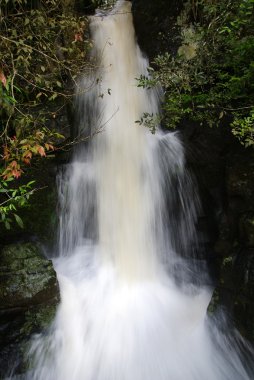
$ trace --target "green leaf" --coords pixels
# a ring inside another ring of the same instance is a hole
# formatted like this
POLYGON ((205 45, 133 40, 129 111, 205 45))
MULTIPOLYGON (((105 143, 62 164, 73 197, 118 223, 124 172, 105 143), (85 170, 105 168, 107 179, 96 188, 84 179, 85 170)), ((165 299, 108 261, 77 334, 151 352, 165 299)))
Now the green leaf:
POLYGON ((55 93, 48 99, 51 101, 57 98, 58 94, 56 93, 55 93))
POLYGON ((9 230, 10 230, 11 227, 9 221, 6 220, 4 223, 6 229, 9 230))
POLYGON ((16 221, 18 225, 22 228, 24 228, 24 225, 22 220, 18 215, 14 213, 15 214, 13 214, 16 221))
POLYGON ((32 184, 33 185, 35 182, 35 180, 31 180, 33 181, 28 182, 26 186, 30 188, 32 184))

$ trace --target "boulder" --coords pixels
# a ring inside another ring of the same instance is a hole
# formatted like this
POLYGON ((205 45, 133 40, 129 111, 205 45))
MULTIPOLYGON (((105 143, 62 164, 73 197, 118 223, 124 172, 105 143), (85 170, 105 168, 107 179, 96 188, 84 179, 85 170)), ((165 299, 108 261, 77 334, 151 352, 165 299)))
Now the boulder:
POLYGON ((254 276, 254 249, 250 250, 240 250, 234 252, 227 257, 225 257, 222 263, 221 270, 220 280, 214 291, 211 301, 208 307, 208 313, 213 316, 223 308, 227 311, 225 312, 230 315, 230 319, 234 322, 236 328, 240 331, 243 336, 253 343, 254 341, 254 276))
POLYGON ((24 361, 23 356, 26 345, 33 333, 40 332, 49 326, 55 314, 57 305, 60 299, 57 278, 51 261, 44 257, 41 249, 36 243, 20 243, 4 246, 0 254, 0 348, 1 352, 0 359, 0 377, 8 375, 9 371, 20 372, 24 367, 24 361))

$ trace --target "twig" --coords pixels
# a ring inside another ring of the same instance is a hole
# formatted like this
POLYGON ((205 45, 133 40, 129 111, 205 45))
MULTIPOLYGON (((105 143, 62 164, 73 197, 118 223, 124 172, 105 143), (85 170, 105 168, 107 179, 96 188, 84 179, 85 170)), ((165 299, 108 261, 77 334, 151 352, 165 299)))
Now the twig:
POLYGON ((252 106, 248 106, 236 108, 232 108, 220 107, 224 110, 231 111, 235 111, 239 110, 248 109, 254 108, 253 104, 252 106))
POLYGON ((15 101, 14 90, 14 80, 17 72, 16 71, 13 58, 13 54, 11 52, 11 58, 13 71, 13 75, 11 79, 11 91, 12 97, 15 101))
POLYGON ((25 194, 14 197, 10 197, 10 198, 1 203, 0 202, 0 207, 1 207, 5 204, 13 200, 13 201, 17 201, 19 199, 28 196, 26 195, 31 195, 35 192, 47 188, 47 186, 42 187, 33 189, 26 193, 25 194))
MULTIPOLYGON (((62 61, 59 60, 55 58, 50 56, 42 51, 36 48, 31 46, 32 45, 27 45, 26 43, 22 42, 19 41, 18 44, 20 44, 42 55, 48 59, 49 59, 54 62, 58 64, 58 65, 62 65, 66 70, 70 72, 73 71, 68 67, 63 64, 62 61)), ((15 40, 13 40, 4 36, 0 35, 0 39, 1 38, 4 40, 8 41, 17 45, 17 41, 15 40)))
POLYGON ((63 150, 64 148, 79 144, 79 143, 84 142, 92 138, 96 135, 102 132, 106 124, 109 123, 119 110, 119 106, 116 111, 111 115, 111 117, 97 128, 96 127, 95 131, 88 136, 81 138, 83 137, 79 136, 71 141, 72 142, 67 143, 64 145, 58 148, 59 150, 63 150))
POLYGON ((7 132, 10 120, 12 116, 11 114, 10 114, 7 121, 3 131, 1 135, 0 136, 1 139, 3 136, 7 134, 7 132))

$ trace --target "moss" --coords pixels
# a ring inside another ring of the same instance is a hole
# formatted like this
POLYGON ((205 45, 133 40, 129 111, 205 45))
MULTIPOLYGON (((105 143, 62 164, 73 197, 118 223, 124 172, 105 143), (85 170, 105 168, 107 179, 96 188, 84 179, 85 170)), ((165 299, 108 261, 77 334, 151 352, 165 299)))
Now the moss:
POLYGON ((36 309, 32 309, 28 310, 25 314, 25 322, 21 329, 20 328, 20 333, 25 336, 28 336, 37 331, 40 331, 45 329, 49 327, 53 320, 55 316, 56 310, 56 305, 45 305, 47 306, 39 307, 36 309))
POLYGON ((232 264, 233 258, 232 256, 229 256, 224 258, 222 263, 222 267, 225 267, 232 264))
POLYGON ((5 263, 9 266, 13 264, 13 260, 30 258, 38 254, 40 254, 39 251, 39 247, 36 245, 32 243, 27 243, 22 245, 22 249, 19 244, 12 244, 4 247, 1 252, 1 263, 5 263))
POLYGON ((50 326, 56 312, 56 308, 59 301, 59 290, 56 275, 51 261, 44 257, 39 245, 32 243, 21 243, 19 244, 12 244, 4 247, 0 253, 0 348, 1 352, 0 361, 0 378, 7 373, 9 368, 15 368, 15 372, 21 372, 26 370, 26 364, 24 358, 24 354, 31 334, 40 332, 50 326))
POLYGON ((51 261, 46 259, 42 254, 38 245, 30 243, 23 244, 14 244, 4 247, 1 253, 0 280, 1 278, 0 295, 1 302, 0 309, 11 307, 24 307, 31 304, 38 304, 43 302, 48 299, 52 299, 58 295, 58 288, 56 275, 51 261))
POLYGON ((207 313, 211 316, 212 315, 216 312, 217 309, 220 304, 219 290, 217 289, 215 289, 213 293, 212 297, 207 309, 207 313))

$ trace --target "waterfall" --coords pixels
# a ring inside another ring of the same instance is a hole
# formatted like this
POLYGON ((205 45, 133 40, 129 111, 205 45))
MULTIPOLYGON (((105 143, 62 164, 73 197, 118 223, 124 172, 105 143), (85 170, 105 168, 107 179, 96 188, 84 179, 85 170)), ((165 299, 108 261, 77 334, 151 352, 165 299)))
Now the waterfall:
MULTIPOLYGON (((185 167, 184 150, 178 134, 159 131, 153 136, 147 128, 136 123, 144 113, 155 114, 160 113, 161 90, 138 88, 136 78, 148 74, 148 63, 136 43, 131 11, 131 3, 127 1, 118 1, 114 9, 106 15, 98 13, 89 20, 94 46, 91 56, 95 67, 91 75, 83 78, 77 91, 77 121, 80 137, 90 134, 94 137, 87 143, 80 144, 74 153, 72 162, 65 167, 58 180, 60 208, 59 255, 54 261, 60 285, 61 300, 55 320, 47 334, 34 336, 28 355, 32 364, 25 378, 36 380, 246 380, 252 378, 253 371, 242 358, 240 346, 246 345, 233 329, 228 332, 230 339, 214 322, 207 319, 206 312, 211 296, 211 289, 196 278, 204 275, 193 270, 192 263, 198 244, 195 226, 200 207, 194 184, 185 167)), ((223 316, 217 323, 222 326, 223 316)))

